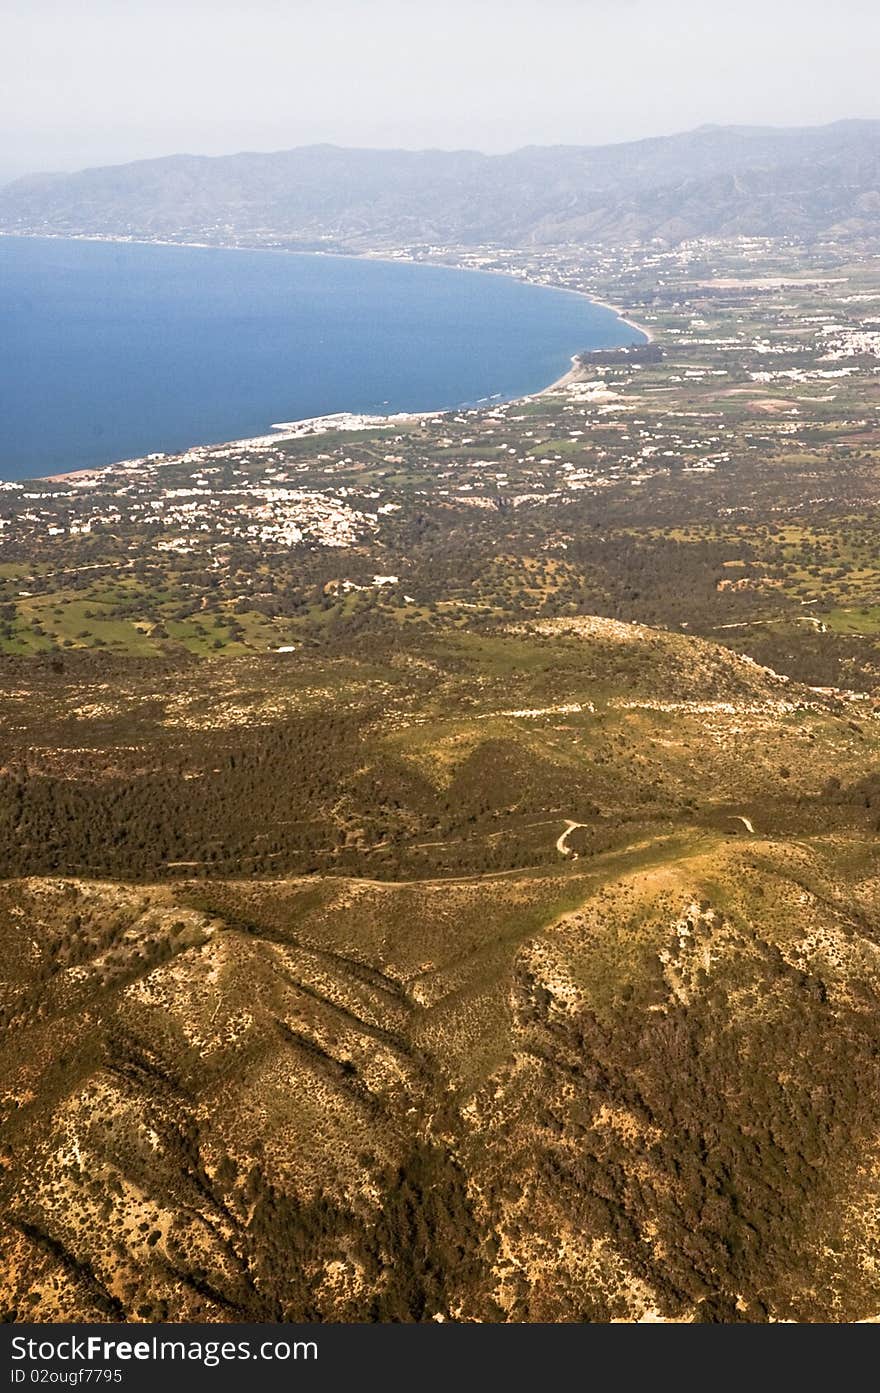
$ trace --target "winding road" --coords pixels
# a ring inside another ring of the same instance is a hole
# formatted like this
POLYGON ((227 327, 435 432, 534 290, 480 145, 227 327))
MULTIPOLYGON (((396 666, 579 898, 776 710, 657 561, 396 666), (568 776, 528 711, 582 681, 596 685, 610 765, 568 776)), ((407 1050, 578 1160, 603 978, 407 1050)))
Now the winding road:
POLYGON ((566 820, 566 824, 565 829, 556 842, 556 848, 559 853, 564 856, 571 855, 576 858, 577 853, 571 853, 567 845, 567 840, 572 831, 578 828, 588 826, 586 824, 571 820, 566 820))

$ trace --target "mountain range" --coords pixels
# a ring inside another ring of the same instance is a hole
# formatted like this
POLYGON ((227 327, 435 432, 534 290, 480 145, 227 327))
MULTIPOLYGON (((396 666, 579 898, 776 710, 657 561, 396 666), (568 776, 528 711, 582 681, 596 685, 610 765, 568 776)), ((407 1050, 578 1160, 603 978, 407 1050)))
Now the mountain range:
POLYGON ((530 147, 497 156, 468 151, 351 149, 319 144, 280 152, 209 157, 183 154, 78 172, 26 176, 0 188, 0 232, 245 242, 360 249, 407 243, 532 246, 567 243, 608 244, 658 240, 673 245, 697 236, 783 236, 805 240, 872 236, 880 222, 880 121, 852 120, 815 128, 704 127, 685 133, 613 145, 530 147))

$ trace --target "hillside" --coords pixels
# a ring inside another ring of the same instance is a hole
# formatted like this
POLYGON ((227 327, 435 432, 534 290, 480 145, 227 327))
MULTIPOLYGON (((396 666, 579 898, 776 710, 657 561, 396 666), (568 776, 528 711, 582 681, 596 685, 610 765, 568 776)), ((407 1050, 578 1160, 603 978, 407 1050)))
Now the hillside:
POLYGON ((82 234, 365 248, 409 243, 539 245, 577 241, 585 244, 661 240, 671 245, 692 237, 741 235, 816 238, 828 235, 875 233, 880 209, 880 122, 851 121, 818 128, 792 129, 707 127, 683 134, 601 147, 532 147, 493 157, 473 152, 363 150, 315 146, 268 154, 244 153, 226 157, 177 156, 69 174, 29 176, 0 189, 0 231, 82 234))
POLYGON ((412 641, 403 673, 376 646, 335 683, 348 720, 317 720, 328 671, 307 661, 293 688, 276 659, 227 662, 225 677, 108 661, 93 674, 19 663, 6 701, 19 710, 3 743, 4 864, 19 873, 0 887, 0 946, 3 956, 3 1312, 5 1319, 364 1320, 855 1319, 880 1310, 876 1221, 880 960, 875 722, 702 640, 588 616, 530 623, 476 651, 412 641), (308 826, 315 829, 307 875, 295 873, 308 826), (839 775, 854 788, 851 799, 826 793, 839 775), (255 854, 282 874, 254 876, 255 854))

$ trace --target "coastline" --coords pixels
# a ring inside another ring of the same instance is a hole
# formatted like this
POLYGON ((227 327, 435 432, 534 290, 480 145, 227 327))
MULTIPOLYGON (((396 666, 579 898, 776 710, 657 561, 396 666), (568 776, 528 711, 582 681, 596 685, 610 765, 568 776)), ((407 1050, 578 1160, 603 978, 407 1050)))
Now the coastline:
MULTIPOLYGON (((290 248, 254 247, 237 243, 220 244, 78 234, 11 233, 0 231, 0 238, 108 243, 114 245, 161 246, 206 250, 274 253, 278 255, 329 257, 358 261, 379 261, 395 265, 429 266, 481 275, 499 276, 537 288, 573 295, 614 314, 618 320, 650 343, 654 341, 651 331, 624 316, 619 307, 569 286, 554 286, 526 275, 515 276, 503 270, 421 260, 411 256, 369 251, 352 253, 318 250, 300 251, 290 248)), ((211 442, 194 442, 177 452, 162 452, 161 458, 178 459, 192 450, 243 448, 268 445, 285 440, 323 434, 332 429, 353 430, 376 428, 386 422, 404 422, 436 417, 464 409, 461 405, 429 411, 389 413, 383 416, 344 412, 274 424, 266 435, 211 442)), ((156 460, 156 456, 148 454, 44 475, 32 475, 31 479, 57 483, 90 482, 108 470, 132 467, 156 460)), ((552 382, 534 391, 504 401, 528 402, 565 389, 584 378, 573 354, 570 368, 552 382)))
POLYGON ((591 303, 595 304, 614 312, 621 321, 629 327, 639 333, 643 334, 649 344, 654 342, 654 336, 651 330, 625 317, 620 309, 609 302, 591 297, 587 297, 591 303))
POLYGON ((410 423, 443 415, 444 411, 428 412, 396 412, 380 415, 350 412, 341 412, 274 424, 268 434, 210 442, 193 442, 180 451, 160 452, 113 461, 100 465, 82 467, 68 471, 57 471, 49 475, 34 475, 29 481, 93 483, 102 474, 111 470, 129 470, 148 464, 161 464, 179 461, 194 451, 231 450, 264 450, 286 441, 311 437, 317 438, 332 431, 355 432, 381 428, 388 425, 410 423))
POLYGON ((575 383, 581 380, 581 370, 579 366, 577 357, 573 356, 571 360, 571 367, 561 376, 538 392, 520 399, 526 401, 532 400, 564 390, 575 383))

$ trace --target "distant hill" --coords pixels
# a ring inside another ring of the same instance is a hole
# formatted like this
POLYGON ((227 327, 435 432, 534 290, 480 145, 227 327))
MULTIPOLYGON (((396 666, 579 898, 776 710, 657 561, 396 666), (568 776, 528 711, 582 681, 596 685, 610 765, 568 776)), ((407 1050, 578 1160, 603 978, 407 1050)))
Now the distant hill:
POLYGON ((310 244, 330 242, 353 248, 415 242, 524 245, 662 240, 670 244, 699 235, 790 235, 811 239, 827 235, 870 235, 880 229, 880 121, 846 121, 819 128, 789 129, 708 126, 683 134, 603 147, 528 147, 509 154, 489 156, 471 151, 360 150, 321 145, 274 153, 245 153, 221 157, 181 155, 67 174, 27 176, 0 189, 0 231, 63 233, 310 244))

